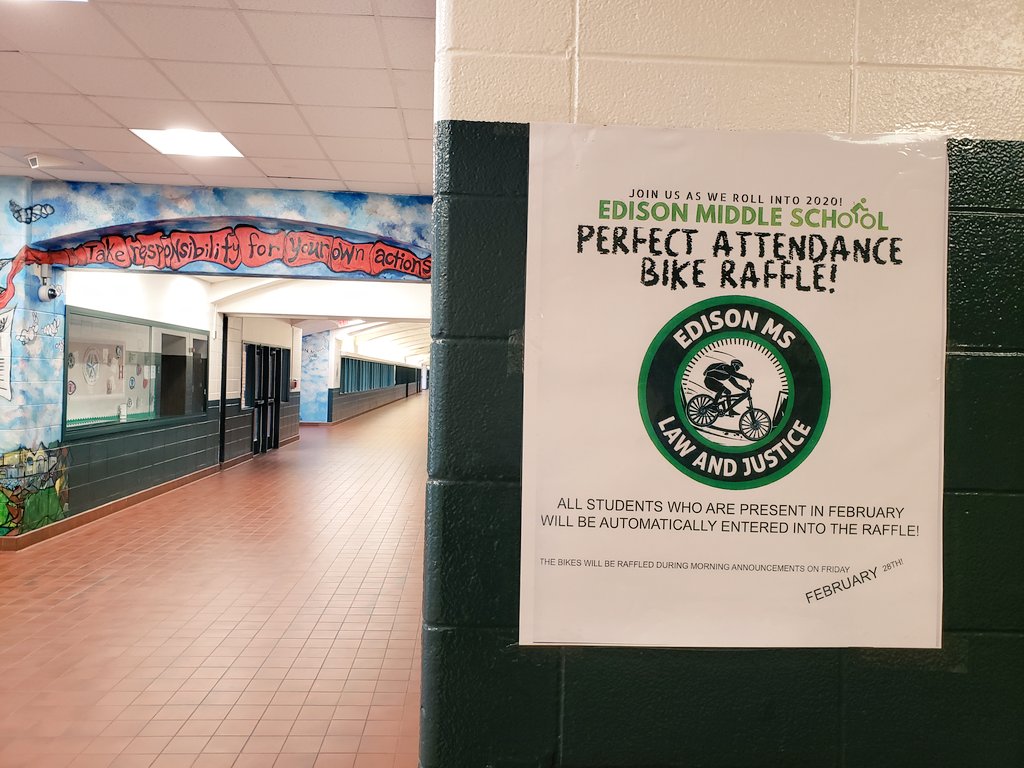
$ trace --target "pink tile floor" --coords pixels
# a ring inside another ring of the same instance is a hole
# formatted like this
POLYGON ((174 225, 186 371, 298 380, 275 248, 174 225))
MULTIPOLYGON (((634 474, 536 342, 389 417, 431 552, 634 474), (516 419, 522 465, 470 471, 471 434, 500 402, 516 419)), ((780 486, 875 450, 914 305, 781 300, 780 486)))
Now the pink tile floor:
POLYGON ((418 395, 330 428, 304 428, 299 442, 19 552, 0 554, 0 767, 11 768, 410 768, 417 764, 426 414, 427 395, 418 395))

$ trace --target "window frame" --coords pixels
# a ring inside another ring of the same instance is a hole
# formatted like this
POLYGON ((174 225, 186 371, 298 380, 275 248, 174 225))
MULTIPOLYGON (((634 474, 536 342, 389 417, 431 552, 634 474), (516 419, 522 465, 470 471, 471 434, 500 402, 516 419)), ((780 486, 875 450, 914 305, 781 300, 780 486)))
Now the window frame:
POLYGON ((62 358, 63 383, 62 398, 61 442, 66 442, 110 434, 138 431, 160 427, 204 422, 209 417, 210 332, 206 330, 135 317, 66 305, 64 320, 64 350, 62 358), (68 375, 67 352, 70 340, 70 329, 73 316, 133 324, 147 328, 152 352, 153 341, 159 330, 168 330, 186 334, 187 344, 191 346, 193 337, 203 337, 207 344, 207 370, 201 411, 189 414, 169 416, 159 416, 151 419, 128 422, 112 422, 74 427, 68 427, 68 375))

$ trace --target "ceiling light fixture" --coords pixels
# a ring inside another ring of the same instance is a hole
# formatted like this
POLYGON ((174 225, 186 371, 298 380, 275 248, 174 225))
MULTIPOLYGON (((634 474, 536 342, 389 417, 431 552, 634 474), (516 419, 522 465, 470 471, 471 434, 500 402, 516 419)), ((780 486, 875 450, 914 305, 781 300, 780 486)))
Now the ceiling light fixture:
POLYGON ((170 155, 182 155, 208 157, 243 157, 242 153, 236 148, 220 132, 206 132, 189 129, 167 129, 163 130, 129 129, 137 136, 163 154, 170 155))

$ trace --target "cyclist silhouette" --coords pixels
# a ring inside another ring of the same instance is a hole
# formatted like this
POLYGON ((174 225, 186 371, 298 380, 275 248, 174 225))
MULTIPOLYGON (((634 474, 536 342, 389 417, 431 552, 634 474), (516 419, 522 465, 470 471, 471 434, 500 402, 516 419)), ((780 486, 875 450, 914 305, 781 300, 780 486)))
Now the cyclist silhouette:
MULTIPOLYGON (((753 383, 753 379, 739 372, 743 364, 740 360, 734 359, 729 363, 713 363, 706 368, 704 374, 704 383, 707 388, 715 393, 713 403, 716 407, 723 397, 732 392, 725 382, 730 383, 739 392, 745 391, 738 379, 753 383)), ((735 415, 735 411, 730 409, 729 415, 735 415)))

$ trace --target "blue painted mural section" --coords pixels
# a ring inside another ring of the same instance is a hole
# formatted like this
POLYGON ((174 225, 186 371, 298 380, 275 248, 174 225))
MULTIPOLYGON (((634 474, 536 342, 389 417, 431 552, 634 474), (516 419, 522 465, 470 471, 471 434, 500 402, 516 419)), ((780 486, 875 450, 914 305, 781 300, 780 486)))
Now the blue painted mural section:
POLYGON ((330 366, 331 330, 317 333, 304 335, 302 339, 300 421, 307 422, 328 422, 328 389, 330 385, 330 366))
MULTIPOLYGON (((62 298, 41 301, 39 269, 23 263, 18 254, 33 234, 31 183, 25 179, 0 177, 0 199, 6 209, 0 220, 0 290, 4 290, 0 308, 0 480, 0 535, 23 532, 64 517, 67 512, 66 450, 59 448, 63 416, 64 305, 62 298)), ((47 281, 61 295, 63 291, 63 273, 58 270, 47 281)))
POLYGON ((134 222, 219 216, 257 216, 308 222, 370 233, 430 251, 430 197, 341 192, 107 184, 53 181, 37 181, 32 184, 34 203, 53 206, 56 214, 35 223, 31 243, 64 235, 134 222))

